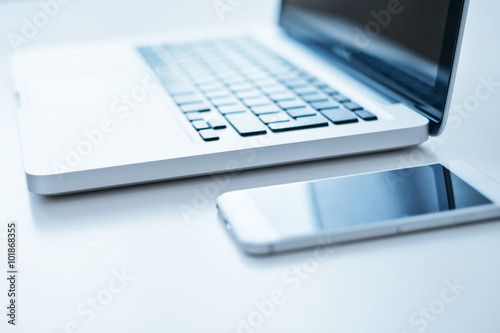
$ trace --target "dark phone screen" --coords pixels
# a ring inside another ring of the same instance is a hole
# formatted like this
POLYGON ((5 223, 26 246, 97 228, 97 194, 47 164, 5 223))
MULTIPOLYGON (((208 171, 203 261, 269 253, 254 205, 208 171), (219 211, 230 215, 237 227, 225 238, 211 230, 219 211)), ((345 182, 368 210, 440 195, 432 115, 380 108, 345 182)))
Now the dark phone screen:
POLYGON ((442 165, 436 164, 427 166, 355 176, 316 181, 308 183, 292 184, 248 191, 251 198, 280 234, 286 236, 328 230, 353 225, 382 221, 484 205, 493 204, 490 200, 442 165))

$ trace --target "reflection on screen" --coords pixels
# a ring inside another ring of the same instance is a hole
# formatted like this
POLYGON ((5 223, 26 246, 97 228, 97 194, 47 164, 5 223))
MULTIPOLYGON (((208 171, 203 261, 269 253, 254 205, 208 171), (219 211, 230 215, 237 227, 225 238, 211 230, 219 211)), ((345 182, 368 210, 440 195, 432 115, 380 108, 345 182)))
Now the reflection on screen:
POLYGON ((430 0, 415 1, 407 0, 337 0, 333 1, 321 0, 287 0, 288 7, 298 16, 301 16, 307 24, 314 26, 317 31, 343 41, 353 47, 387 60, 391 58, 400 62, 407 62, 408 67, 419 67, 411 61, 418 61, 418 64, 427 66, 418 68, 424 70, 435 79, 437 75, 438 65, 440 58, 449 4, 449 0, 438 1, 430 0), (410 56, 410 59, 402 58, 402 55, 410 56))
POLYGON ((457 176, 441 165, 428 166, 350 177, 324 180, 302 184, 295 184, 252 191, 250 193, 251 197, 273 224, 276 230, 283 235, 293 235, 337 228, 352 225, 381 221, 464 208, 493 203, 457 176))
POLYGON ((318 47, 349 67, 361 72, 399 95, 409 99, 436 119, 440 120, 445 105, 456 38, 460 21, 454 14, 454 8, 460 7, 460 3, 446 0, 283 0, 281 24, 289 33, 313 46, 318 47))

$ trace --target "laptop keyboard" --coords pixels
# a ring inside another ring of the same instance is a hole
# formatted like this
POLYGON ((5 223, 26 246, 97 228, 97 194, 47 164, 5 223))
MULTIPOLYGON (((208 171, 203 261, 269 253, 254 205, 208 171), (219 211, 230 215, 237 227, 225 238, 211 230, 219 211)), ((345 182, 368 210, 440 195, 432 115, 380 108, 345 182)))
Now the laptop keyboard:
POLYGON ((376 116, 326 84, 302 70, 251 38, 250 37, 208 40, 186 43, 178 43, 152 47, 141 47, 137 49, 154 72, 168 93, 178 105, 181 111, 204 141, 216 141, 220 139, 219 132, 233 128, 242 137, 265 135, 270 131, 275 133, 338 125, 377 120, 376 116))

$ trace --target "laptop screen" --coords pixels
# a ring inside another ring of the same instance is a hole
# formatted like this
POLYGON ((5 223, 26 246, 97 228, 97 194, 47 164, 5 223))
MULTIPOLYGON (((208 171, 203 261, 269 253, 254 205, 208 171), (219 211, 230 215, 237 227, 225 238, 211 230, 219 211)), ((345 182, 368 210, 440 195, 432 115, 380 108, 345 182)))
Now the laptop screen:
POLYGON ((282 27, 292 36, 323 52, 345 66, 365 82, 372 85, 430 118, 430 131, 432 135, 439 130, 445 109, 448 91, 459 33, 464 1, 434 0, 283 0, 281 20, 282 27))

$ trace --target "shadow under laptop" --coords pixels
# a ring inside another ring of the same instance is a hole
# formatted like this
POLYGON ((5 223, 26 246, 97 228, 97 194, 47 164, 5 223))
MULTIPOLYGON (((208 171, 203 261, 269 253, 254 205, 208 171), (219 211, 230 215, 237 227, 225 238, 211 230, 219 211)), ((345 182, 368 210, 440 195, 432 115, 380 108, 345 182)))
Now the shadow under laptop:
POLYGON ((182 218, 179 212, 183 204, 191 202, 193 197, 193 190, 210 181, 210 176, 201 177, 129 186, 82 193, 78 193, 61 196, 42 196, 30 193, 30 205, 34 224, 39 230, 49 232, 70 229, 86 228, 101 225, 118 225, 139 223, 147 225, 151 220, 157 221, 164 217, 163 221, 170 223, 182 218))
POLYGON ((425 157, 421 164, 435 161, 434 153, 425 147, 418 146, 410 148, 386 152, 300 163, 218 174, 110 189, 51 197, 30 194, 30 205, 34 224, 40 231, 55 232, 60 230, 83 229, 97 226, 112 225, 140 224, 146 226, 151 223, 178 223, 185 227, 194 227, 208 222, 216 223, 217 210, 215 204, 216 198, 221 194, 229 191, 318 179, 401 167, 399 162, 412 154, 425 157), (376 165, 378 170, 373 170, 376 165))

